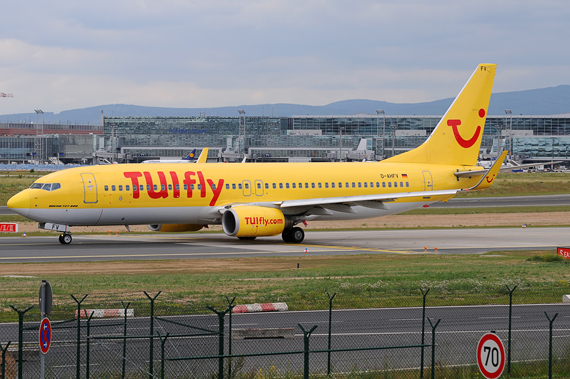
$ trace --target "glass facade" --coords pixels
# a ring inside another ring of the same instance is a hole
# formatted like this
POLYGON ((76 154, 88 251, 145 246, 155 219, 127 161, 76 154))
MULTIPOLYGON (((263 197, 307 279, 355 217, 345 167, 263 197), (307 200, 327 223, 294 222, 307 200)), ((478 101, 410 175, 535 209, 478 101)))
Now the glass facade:
MULTIPOLYGON (((44 125, 44 136, 35 136, 36 124, 0 124, 0 161, 30 159, 41 152, 43 159, 61 154, 70 159, 90 158, 99 151, 110 153, 123 153, 125 157, 135 161, 147 156, 171 158, 181 158, 193 149, 210 148, 209 158, 219 158, 228 152, 237 154, 245 152, 259 158, 338 159, 334 154, 340 150, 342 133, 342 149, 348 151, 357 147, 361 139, 367 139, 367 149, 373 151, 378 159, 400 153, 416 147, 425 141, 440 121, 441 116, 399 116, 359 114, 347 116, 248 117, 244 116, 228 117, 207 116, 193 117, 103 117, 103 126, 85 125, 44 125)), ((481 154, 496 154, 497 149, 505 148, 513 152, 515 159, 570 159, 570 114, 551 116, 491 116, 487 118, 481 148, 481 154)))

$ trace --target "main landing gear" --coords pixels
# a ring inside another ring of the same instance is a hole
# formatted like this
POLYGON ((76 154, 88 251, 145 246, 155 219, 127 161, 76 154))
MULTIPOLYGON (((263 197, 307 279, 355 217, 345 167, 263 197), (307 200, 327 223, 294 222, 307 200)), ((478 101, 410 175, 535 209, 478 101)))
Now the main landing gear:
POLYGON ((62 233, 59 237, 59 242, 62 244, 69 244, 72 242, 72 238, 71 234, 67 233, 62 233))
POLYGON ((302 243, 304 239, 305 235, 304 230, 299 227, 295 227, 293 228, 285 229, 282 233, 282 238, 284 242, 291 243, 302 243))

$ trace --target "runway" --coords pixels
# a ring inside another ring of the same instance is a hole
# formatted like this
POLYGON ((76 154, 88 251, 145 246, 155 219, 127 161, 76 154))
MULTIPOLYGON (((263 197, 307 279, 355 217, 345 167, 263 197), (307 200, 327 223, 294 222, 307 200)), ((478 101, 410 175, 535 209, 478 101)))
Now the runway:
POLYGON ((254 241, 241 241, 223 234, 160 234, 76 235, 71 245, 61 245, 58 241, 57 235, 43 237, 12 237, 0 238, 0 263, 125 260, 215 258, 290 256, 303 256, 306 248, 309 255, 384 254, 477 254, 502 250, 539 250, 554 249, 558 246, 570 246, 570 227, 552 227, 550 228, 466 228, 423 230, 374 230, 352 231, 307 231, 304 243, 297 245, 283 243, 280 236, 259 238, 254 241))

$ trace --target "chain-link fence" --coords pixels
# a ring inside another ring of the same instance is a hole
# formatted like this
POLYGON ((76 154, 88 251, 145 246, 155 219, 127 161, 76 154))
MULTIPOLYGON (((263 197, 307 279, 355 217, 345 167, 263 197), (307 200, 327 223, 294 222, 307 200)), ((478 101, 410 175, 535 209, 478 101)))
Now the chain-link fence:
MULTIPOLYGON (((149 294, 145 292, 131 302, 107 303, 84 296, 72 296, 64 301, 59 299, 50 316, 52 323, 52 340, 50 350, 45 356, 45 378, 262 378, 324 376, 343 378, 478 378, 477 345, 482 335, 492 332, 504 342, 504 376, 515 378, 570 377, 570 304, 558 303, 543 304, 541 300, 553 298, 553 292, 537 293, 534 305, 517 302, 517 289, 506 286, 504 295, 496 298, 493 305, 455 306, 454 299, 427 288, 417 290, 417 296, 398 307, 376 307, 372 304, 364 304, 358 309, 341 309, 343 294, 324 293, 312 306, 300 309, 293 303, 244 306, 238 299, 225 297, 209 307, 174 301, 161 293, 149 294), (269 310, 286 308, 290 311, 263 312, 269 310)), ((18 322, 0 324, 0 378, 34 378, 40 376, 39 326, 41 321, 38 307, 13 307, 12 312, 18 315, 18 322)))

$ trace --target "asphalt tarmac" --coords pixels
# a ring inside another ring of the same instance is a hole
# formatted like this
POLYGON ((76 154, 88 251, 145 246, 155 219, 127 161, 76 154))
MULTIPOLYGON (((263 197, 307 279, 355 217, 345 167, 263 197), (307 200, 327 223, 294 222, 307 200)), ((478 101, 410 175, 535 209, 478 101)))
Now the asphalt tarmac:
POLYGON ((279 256, 369 254, 477 254, 501 250, 554 249, 559 246, 570 246, 570 227, 520 228, 474 228, 402 230, 324 231, 308 231, 303 244, 284 244, 280 236, 259 238, 254 241, 241 241, 221 233, 211 234, 159 234, 79 235, 73 236, 73 242, 69 245, 63 245, 58 242, 58 235, 35 237, 10 237, 0 238, 0 262, 42 262, 171 259, 279 256))

